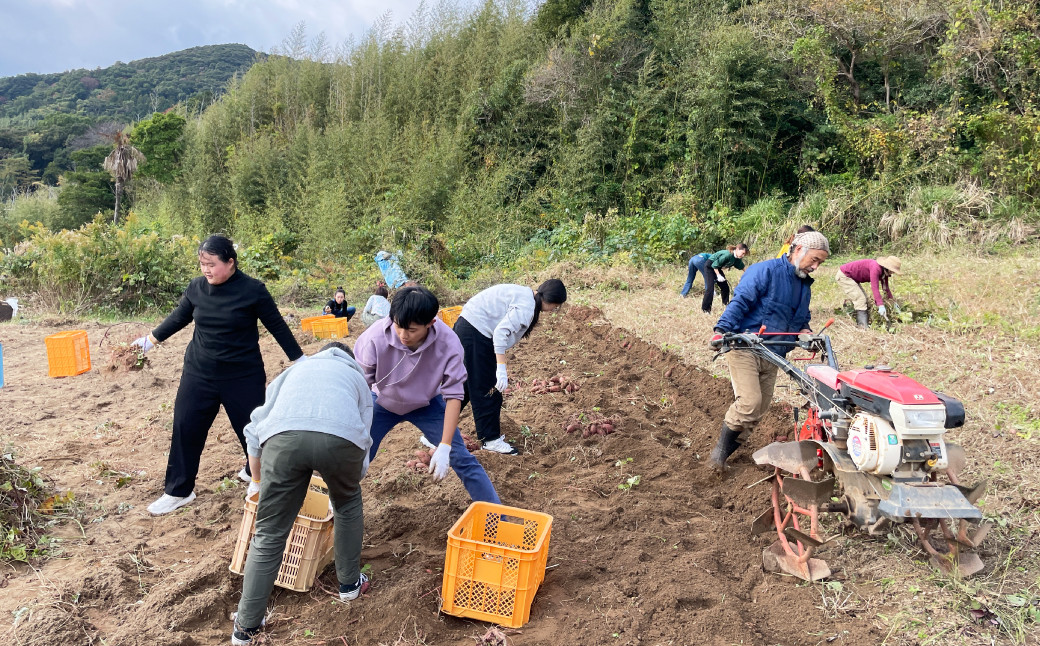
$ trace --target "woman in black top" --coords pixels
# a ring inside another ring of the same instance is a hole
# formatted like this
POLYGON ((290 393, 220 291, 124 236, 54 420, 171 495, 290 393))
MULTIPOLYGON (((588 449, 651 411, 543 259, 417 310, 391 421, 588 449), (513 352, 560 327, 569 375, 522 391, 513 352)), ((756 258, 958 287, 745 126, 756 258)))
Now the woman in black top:
MULTIPOLYGON (((208 432, 222 403, 245 454, 246 446, 243 431, 253 410, 264 403, 266 376, 259 346, 258 320, 263 323, 292 361, 305 356, 263 283, 237 270, 237 255, 230 239, 213 234, 200 245, 198 252, 202 276, 191 281, 176 309, 150 334, 134 342, 145 352, 194 321, 194 333, 185 353, 183 370, 174 408, 173 432, 165 480, 165 494, 147 508, 154 515, 168 513, 195 500, 194 485, 208 432)), ((248 463, 239 476, 249 481, 248 463)))
POLYGON ((347 304, 345 300, 345 290, 339 286, 334 294, 334 298, 329 300, 323 310, 323 314, 332 314, 336 317, 344 317, 349 320, 356 312, 356 308, 347 304))

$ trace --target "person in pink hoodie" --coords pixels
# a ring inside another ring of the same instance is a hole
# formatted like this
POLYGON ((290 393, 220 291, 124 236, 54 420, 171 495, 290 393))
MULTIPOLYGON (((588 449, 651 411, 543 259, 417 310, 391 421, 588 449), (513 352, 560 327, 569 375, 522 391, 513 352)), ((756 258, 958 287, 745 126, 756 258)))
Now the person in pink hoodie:
POLYGON ((418 427, 427 441, 436 447, 430 463, 430 471, 436 480, 445 478, 449 465, 460 478, 473 501, 500 503, 499 497, 485 470, 466 448, 457 426, 464 396, 464 385, 467 375, 463 362, 463 348, 457 335, 437 317, 439 302, 434 294, 422 286, 409 286, 401 289, 392 300, 389 316, 377 321, 362 333, 356 341, 353 352, 372 391, 374 407, 371 429, 370 461, 374 460, 382 439, 399 423, 406 421, 418 427))

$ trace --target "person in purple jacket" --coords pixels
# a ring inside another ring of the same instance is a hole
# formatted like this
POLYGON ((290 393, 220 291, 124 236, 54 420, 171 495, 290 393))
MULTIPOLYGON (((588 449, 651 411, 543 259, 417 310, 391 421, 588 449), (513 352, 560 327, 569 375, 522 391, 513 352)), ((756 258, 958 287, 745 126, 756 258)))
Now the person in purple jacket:
POLYGON ((450 466, 460 478, 473 501, 500 503, 499 497, 485 470, 466 448, 458 427, 467 375, 463 362, 463 348, 457 335, 436 316, 439 309, 438 299, 426 287, 408 286, 399 290, 392 300, 389 316, 377 321, 363 332, 356 341, 353 352, 372 391, 374 407, 371 429, 370 461, 374 460, 382 439, 399 423, 407 421, 419 428, 426 440, 437 447, 430 461, 430 471, 436 480, 444 479, 450 466))
POLYGON ((887 309, 881 296, 881 287, 883 287, 887 298, 892 302, 894 308, 898 311, 899 305, 894 300, 889 283, 890 275, 901 274, 901 261, 893 255, 876 259, 863 259, 841 265, 835 275, 836 281, 853 305, 856 312, 857 326, 861 328, 869 328, 867 294, 861 285, 870 282, 873 298, 881 316, 887 318, 887 309))

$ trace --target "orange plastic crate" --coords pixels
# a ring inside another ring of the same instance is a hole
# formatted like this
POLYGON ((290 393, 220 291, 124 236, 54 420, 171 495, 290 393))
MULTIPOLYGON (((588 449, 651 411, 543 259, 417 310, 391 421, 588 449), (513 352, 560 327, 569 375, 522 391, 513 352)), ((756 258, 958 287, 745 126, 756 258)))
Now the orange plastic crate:
MULTIPOLYGON (((317 575, 334 560, 334 536, 333 513, 330 507, 326 484, 320 477, 312 476, 309 491, 288 537, 277 579, 275 585, 295 591, 304 592, 310 590, 317 575)), ((255 531, 255 522, 259 494, 255 493, 245 499, 245 511, 229 570, 243 575, 250 543, 255 531)))
POLYGON ((87 332, 83 330, 75 330, 56 333, 45 338, 49 368, 48 377, 63 377, 79 375, 90 370, 91 365, 87 332))
POLYGON ((330 319, 319 320, 312 323, 312 331, 316 339, 334 339, 347 337, 349 332, 347 319, 334 317, 330 319))
POLYGON ((322 315, 302 318, 300 322, 301 322, 301 327, 303 331, 312 331, 312 325, 315 321, 328 319, 336 317, 332 314, 325 314, 327 315, 322 315))
POLYGON ((448 614, 492 622, 506 627, 519 628, 528 621, 534 596, 544 577, 553 517, 540 513, 486 502, 474 502, 449 531, 442 588, 442 610, 448 614))
POLYGON ((450 327, 453 327, 460 315, 462 310, 462 306, 454 306, 440 309, 438 315, 444 323, 450 327))

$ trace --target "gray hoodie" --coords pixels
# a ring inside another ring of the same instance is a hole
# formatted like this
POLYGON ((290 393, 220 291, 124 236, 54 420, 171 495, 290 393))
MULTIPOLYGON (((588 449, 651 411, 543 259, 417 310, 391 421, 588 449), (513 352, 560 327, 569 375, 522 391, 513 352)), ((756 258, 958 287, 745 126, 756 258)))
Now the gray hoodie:
POLYGON ((368 453, 372 443, 370 432, 373 413, 373 406, 371 392, 360 367, 347 353, 335 348, 312 355, 304 362, 292 365, 275 378, 267 388, 265 403, 253 411, 250 422, 244 429, 249 456, 261 456, 261 446, 271 437, 284 431, 307 431, 322 432, 346 439, 365 451, 364 472, 368 466, 368 453))

